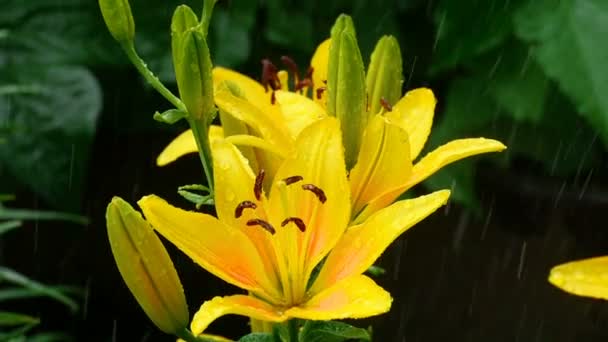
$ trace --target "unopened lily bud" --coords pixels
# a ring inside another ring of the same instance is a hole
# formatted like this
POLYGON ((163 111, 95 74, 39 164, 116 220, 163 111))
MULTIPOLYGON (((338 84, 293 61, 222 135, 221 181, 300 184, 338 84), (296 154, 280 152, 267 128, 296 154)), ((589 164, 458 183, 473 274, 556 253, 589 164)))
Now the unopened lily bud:
POLYGON ((99 5, 105 22, 113 38, 122 44, 132 44, 135 33, 135 25, 130 6, 128 0, 99 0, 99 5))
POLYGON ((384 36, 378 42, 372 54, 366 77, 367 92, 369 100, 368 105, 368 113, 373 115, 378 113, 383 105, 389 108, 397 103, 401 97, 401 89, 403 80, 402 67, 402 58, 398 42, 393 36, 384 36))
POLYGON ((194 28, 199 24, 197 16, 191 8, 186 5, 181 5, 176 8, 172 17, 171 28, 172 48, 172 52, 175 66, 177 61, 179 57, 180 49, 180 44, 186 32, 190 29, 194 28))
POLYGON ((331 31, 331 43, 329 53, 327 84, 328 99, 327 106, 328 113, 339 118, 342 130, 346 164, 349 169, 353 167, 356 162, 362 135, 368 120, 366 113, 365 72, 361 54, 357 43, 355 30, 351 17, 342 14, 336 21, 331 31))
MULTIPOLYGON (((212 115, 214 108, 214 104, 212 74, 212 65, 207 43, 202 33, 194 27, 186 31, 179 45, 178 57, 174 59, 176 72, 176 77, 181 99, 185 105, 191 117, 199 120, 206 116, 212 115)), ((212 117, 208 117, 209 123, 212 117)))
POLYGON ((172 262, 166 250, 148 222, 143 219, 140 213, 136 211, 126 202, 118 197, 114 197, 107 208, 106 215, 108 234, 112 252, 121 275, 131 292, 147 315, 159 329, 166 333, 177 335, 187 327, 189 316, 185 297, 182 286, 172 262))

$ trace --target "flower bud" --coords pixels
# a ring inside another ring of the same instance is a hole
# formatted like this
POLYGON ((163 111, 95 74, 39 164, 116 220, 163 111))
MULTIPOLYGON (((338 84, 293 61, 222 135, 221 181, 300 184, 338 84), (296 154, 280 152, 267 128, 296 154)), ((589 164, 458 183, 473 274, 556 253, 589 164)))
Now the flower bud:
POLYGON ((135 26, 134 21, 128 0, 99 0, 99 5, 105 22, 113 38, 122 44, 130 44, 133 42, 135 33, 135 26))
POLYGON ((327 106, 328 113, 339 118, 342 130, 346 164, 349 169, 353 167, 356 162, 363 132, 368 120, 366 112, 365 73, 364 66, 357 42, 354 26, 350 17, 342 14, 336 21, 331 31, 331 42, 329 54, 327 84, 328 99, 327 106))
POLYGON ((166 250, 148 222, 143 219, 140 213, 136 211, 126 202, 118 197, 114 197, 107 208, 106 219, 110 246, 120 273, 127 286, 147 315, 159 329, 166 333, 178 335, 186 328, 189 320, 188 310, 182 286, 172 262, 166 250))
POLYGON ((185 32, 178 44, 177 58, 174 58, 176 73, 176 77, 181 99, 185 105, 191 117, 199 120, 206 116, 211 121, 214 108, 214 104, 212 74, 212 65, 207 43, 202 33, 197 28, 191 28, 185 32))
POLYGON ((392 36, 384 36, 378 42, 372 54, 366 77, 367 92, 369 101, 368 106, 368 114, 375 115, 380 111, 382 101, 384 101, 389 105, 395 105, 401 97, 401 89, 403 80, 402 67, 402 59, 398 41, 392 36))
POLYGON ((180 44, 186 32, 190 29, 194 28, 199 24, 197 16, 189 6, 185 5, 181 5, 176 8, 172 17, 171 28, 172 48, 172 52, 175 66, 177 61, 179 57, 180 48, 180 44))

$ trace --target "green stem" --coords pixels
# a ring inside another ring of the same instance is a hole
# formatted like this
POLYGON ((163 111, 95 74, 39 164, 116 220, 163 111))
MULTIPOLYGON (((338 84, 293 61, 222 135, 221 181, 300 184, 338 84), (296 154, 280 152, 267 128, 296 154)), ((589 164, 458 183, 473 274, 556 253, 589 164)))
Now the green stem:
POLYGON ((213 196, 214 192, 214 183, 211 152, 208 135, 208 131, 209 125, 205 114, 202 119, 189 118, 188 122, 191 128, 197 144, 199 155, 205 174, 208 184, 210 195, 213 196))
POLYGON ((210 23, 213 9, 215 4, 217 0, 205 0, 204 2, 202 15, 201 18, 201 22, 203 33, 204 36, 207 37, 208 30, 210 23))
POLYGON ((297 342, 299 341, 298 332, 298 326, 297 321, 296 319, 292 319, 287 322, 287 327, 289 335, 289 342, 297 342))
POLYGON ((183 102, 161 83, 157 76, 150 70, 142 59, 138 55, 133 44, 128 45, 123 45, 123 48, 127 55, 129 59, 139 72, 154 89, 155 89, 178 109, 184 112, 188 112, 183 102))
POLYGON ((206 341, 203 339, 201 339, 196 336, 192 334, 192 332, 187 329, 184 329, 183 331, 177 334, 178 337, 187 342, 197 342, 206 341))

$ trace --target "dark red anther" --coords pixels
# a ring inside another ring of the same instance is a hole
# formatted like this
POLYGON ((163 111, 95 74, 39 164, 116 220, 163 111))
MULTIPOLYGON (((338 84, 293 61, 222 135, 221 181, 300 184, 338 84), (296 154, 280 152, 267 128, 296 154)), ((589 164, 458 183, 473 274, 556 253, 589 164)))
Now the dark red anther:
POLYGON ((288 177, 283 180, 287 186, 292 184, 303 180, 303 177, 298 175, 294 176, 288 177))
POLYGON ((251 209, 255 209, 257 208, 256 204, 250 201, 246 200, 238 204, 236 208, 235 209, 235 218, 237 218, 241 217, 244 210, 244 209, 248 208, 251 209))
POLYGON ((380 100, 380 103, 382 106, 386 111, 391 112, 392 110, 392 106, 383 96, 380 100))
POLYGON ((298 82, 295 87, 295 91, 299 91, 306 87, 312 87, 313 85, 312 80, 308 78, 305 78, 298 82))
POLYGON ((294 76, 295 80, 294 84, 297 85, 299 82, 300 78, 299 69, 295 61, 291 58, 287 56, 281 56, 281 61, 294 76))
POLYGON ((278 69, 271 61, 267 59, 262 59, 262 78, 261 82, 267 92, 269 87, 273 91, 281 89, 281 85, 280 80, 278 76, 278 69))
POLYGON ((283 227, 287 225, 288 223, 293 222, 298 228, 301 232, 305 232, 306 228, 306 226, 302 219, 301 219, 297 217, 289 217, 282 221, 281 226, 283 227))
POLYGON ((323 87, 317 88, 316 91, 316 95, 317 99, 321 99, 323 93, 326 89, 326 88, 324 85, 323 87))
POLYGON ((259 219, 251 219, 245 223, 248 226, 259 226, 263 228, 272 234, 275 234, 276 231, 273 226, 269 223, 263 220, 259 219))
POLYGON ((254 188, 254 192, 255 198, 259 201, 261 197, 262 191, 263 181, 265 176, 265 172, 264 169, 260 169, 259 173, 258 174, 255 179, 254 188))
POLYGON ((327 199, 326 195, 322 189, 312 184, 304 184, 303 186, 302 184, 302 189, 310 191, 314 193, 317 197, 321 203, 325 203, 327 199))

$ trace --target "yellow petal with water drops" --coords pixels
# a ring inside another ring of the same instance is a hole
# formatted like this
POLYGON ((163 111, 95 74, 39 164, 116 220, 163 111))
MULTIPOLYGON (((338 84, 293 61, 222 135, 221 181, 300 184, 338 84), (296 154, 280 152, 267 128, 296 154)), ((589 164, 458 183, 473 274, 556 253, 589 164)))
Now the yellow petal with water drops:
POLYGON ((216 91, 215 97, 215 101, 217 105, 221 110, 246 124, 253 129, 256 134, 270 143, 274 145, 284 153, 287 154, 292 147, 293 140, 290 136, 286 125, 283 120, 276 120, 268 113, 261 110, 250 102, 235 95, 227 88, 221 88, 216 91))
POLYGON ((454 140, 437 148, 425 156, 417 163, 413 167, 411 176, 406 185, 404 191, 424 180, 436 172, 443 167, 453 162, 475 155, 492 152, 499 152, 507 148, 506 146, 497 140, 482 138, 470 138, 468 139, 460 139, 454 140))
POLYGON ((575 295, 608 300, 608 256, 601 256, 592 258, 574 261, 556 266, 551 269, 549 277, 549 282, 561 289, 575 295))
POLYGON ((261 84, 245 75, 229 69, 220 67, 215 67, 213 70, 213 81, 216 89, 225 81, 227 80, 236 84, 241 91, 245 99, 249 101, 259 108, 265 108, 270 106, 271 96, 271 92, 266 92, 261 84))
POLYGON ((440 207, 446 204, 450 194, 449 190, 442 190, 423 196, 397 202, 381 210, 366 220, 363 224, 349 228, 329 255, 311 289, 312 293, 318 291, 334 283, 363 272, 368 269, 394 240, 407 230, 434 212, 440 207))
MULTIPOLYGON (((157 166, 164 166, 173 162, 184 155, 198 152, 197 144, 191 130, 186 130, 168 144, 159 155, 156 160, 157 166)), ((212 124, 209 131, 209 139, 212 141, 223 137, 223 132, 221 127, 212 124)))
MULTIPOLYGON (((302 254, 299 259, 306 263, 303 269, 308 275, 314 266, 324 257, 335 244, 343 233, 348 223, 350 216, 350 193, 346 173, 340 128, 338 120, 332 117, 328 117, 312 124, 303 130, 296 142, 297 150, 293 158, 286 159, 278 171, 271 190, 270 203, 270 217, 279 222, 288 217, 296 217, 302 220, 306 225, 305 230, 302 254), (302 177, 301 181, 287 186, 288 195, 286 200, 278 183, 282 180, 294 176, 302 177)), ((300 233, 297 228, 288 231, 300 233)))
POLYGON ((331 39, 325 39, 317 48, 311 60, 311 67, 313 67, 313 71, 312 80, 314 85, 312 95, 315 101, 321 105, 324 109, 326 108, 327 94, 326 90, 322 90, 317 93, 318 89, 326 87, 328 69, 329 51, 331 39), (318 93, 321 96, 317 96, 318 93))
POLYGON ((225 140, 219 140, 212 143, 213 167, 216 172, 215 181, 215 204, 217 215, 220 221, 232 227, 238 227, 250 239, 260 255, 268 277, 273 284, 277 283, 276 275, 276 258, 268 232, 262 229, 255 229, 245 225, 248 220, 257 218, 266 219, 266 214, 263 209, 262 200, 266 197, 262 194, 261 199, 257 200, 254 192, 255 176, 249 166, 248 162, 234 145, 225 140), (247 207, 242 207, 237 216, 237 209, 246 201, 254 204, 247 207))
POLYGON ((433 119, 436 100, 431 90, 427 88, 418 88, 408 92, 392 107, 392 111, 385 113, 386 117, 392 122, 400 126, 406 130, 410 137, 410 146, 411 150, 410 155, 411 159, 415 160, 423 148, 430 133, 433 119))
POLYGON ((325 110, 316 102, 303 95, 297 93, 284 91, 276 91, 276 99, 285 120, 288 128, 292 137, 295 139, 303 129, 315 121, 326 116, 325 110))
POLYGON ((225 138, 225 140, 239 147, 245 147, 256 148, 260 150, 258 151, 268 152, 282 159, 286 157, 283 153, 285 152, 263 139, 255 136, 249 135, 233 135, 225 138))
POLYGON ((273 290, 267 277, 264 272, 264 265, 255 247, 247 236, 240 230, 229 226, 209 215, 180 209, 172 206, 162 199, 153 195, 142 197, 138 202, 146 218, 154 228, 158 232, 206 270, 227 282, 266 297, 273 297, 276 293, 268 293, 273 290))
POLYGON ((316 294, 304 304, 299 306, 288 309, 285 314, 291 317, 313 320, 328 320, 352 318, 363 318, 378 315, 389 311, 392 303, 392 299, 389 293, 376 284, 373 280, 366 276, 362 275, 355 275, 335 284, 332 286, 316 294))
POLYGON ((210 324, 220 317, 231 314, 245 316, 259 320, 270 322, 283 322, 288 317, 278 313, 273 306, 263 301, 252 296, 242 295, 234 295, 225 297, 216 297, 202 304, 194 316, 190 327, 193 334, 198 335, 205 331, 210 324))
POLYGON ((130 290, 148 316, 159 329, 167 333, 179 333, 186 327, 189 319, 188 309, 182 286, 173 264, 166 250, 148 222, 143 219, 140 213, 136 211, 127 202, 115 196, 107 207, 106 216, 108 235, 112 252, 121 275, 130 290))
POLYGON ((365 130, 357 162, 350 174, 351 193, 353 206, 352 214, 356 215, 369 202, 386 191, 403 184, 410 176, 412 165, 409 155, 410 149, 407 131, 391 123, 381 115, 376 115, 370 122, 365 130))

